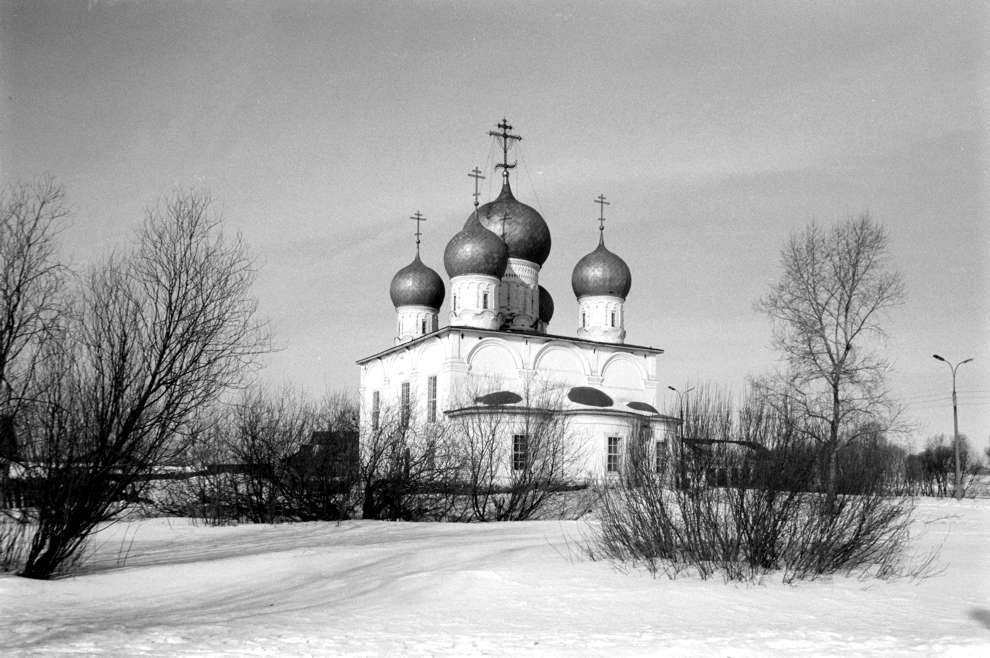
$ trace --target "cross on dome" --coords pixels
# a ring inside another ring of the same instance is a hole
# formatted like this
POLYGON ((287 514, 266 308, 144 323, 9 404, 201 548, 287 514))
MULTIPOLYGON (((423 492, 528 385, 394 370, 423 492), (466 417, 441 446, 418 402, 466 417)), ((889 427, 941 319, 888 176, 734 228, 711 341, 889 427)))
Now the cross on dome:
POLYGON ((415 234, 416 238, 416 243, 417 255, 419 255, 421 238, 422 233, 420 228, 421 222, 426 221, 426 219, 418 209, 410 218, 416 222, 416 230, 415 234))
POLYGON ((503 117, 502 121, 497 124, 497 127, 501 132, 489 131, 489 135, 500 140, 503 153, 503 162, 496 165, 496 169, 503 168, 503 179, 507 184, 509 176, 509 169, 516 167, 516 162, 508 163, 508 153, 511 141, 522 141, 521 136, 509 134, 513 127, 507 123, 507 119, 503 117))
POLYGON ((472 171, 468 173, 468 176, 474 179, 474 194, 473 192, 475 210, 478 210, 480 193, 479 190, 479 186, 480 180, 484 180, 486 177, 482 175, 482 171, 476 166, 472 171))
POLYGON ((605 194, 600 194, 598 198, 595 199, 594 203, 600 205, 600 217, 597 219, 600 223, 600 243, 603 244, 604 226, 605 219, 604 214, 604 207, 611 204, 606 199, 605 194))

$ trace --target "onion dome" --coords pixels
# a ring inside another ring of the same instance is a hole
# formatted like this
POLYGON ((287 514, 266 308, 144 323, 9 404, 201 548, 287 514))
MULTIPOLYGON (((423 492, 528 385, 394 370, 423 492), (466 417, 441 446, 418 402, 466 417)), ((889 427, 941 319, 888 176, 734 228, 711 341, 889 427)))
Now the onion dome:
POLYGON ((579 260, 572 273, 572 288, 575 295, 579 299, 586 296, 601 295, 614 296, 625 299, 631 289, 631 272, 626 263, 618 256, 606 249, 602 240, 596 249, 579 260))
POLYGON ((542 285, 538 286, 539 320, 548 325, 554 315, 554 302, 549 292, 542 285))
POLYGON ((444 263, 447 273, 451 278, 467 274, 477 274, 493 276, 500 279, 504 275, 508 262, 508 254, 506 244, 494 233, 484 227, 473 212, 463 229, 452 237, 446 246, 444 254, 444 263))
POLYGON ((397 308, 403 306, 422 306, 437 309, 442 305, 445 295, 445 287, 441 278, 434 270, 423 264, 418 253, 414 260, 408 265, 398 271, 393 278, 390 285, 390 295, 393 305, 397 308))
POLYGON ((477 212, 483 226, 497 235, 501 235, 508 248, 508 257, 521 259, 542 265, 548 257, 551 246, 551 237, 546 222, 534 208, 515 200, 507 179, 503 184, 500 195, 494 200, 481 206, 477 212))

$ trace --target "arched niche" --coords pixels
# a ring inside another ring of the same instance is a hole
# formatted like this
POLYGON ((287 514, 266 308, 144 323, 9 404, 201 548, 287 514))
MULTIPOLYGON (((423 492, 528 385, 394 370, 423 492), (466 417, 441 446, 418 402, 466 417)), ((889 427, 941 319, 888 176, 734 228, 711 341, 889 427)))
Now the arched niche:
POLYGON ((496 339, 484 339, 471 349, 467 357, 468 368, 468 374, 472 381, 477 394, 483 394, 489 392, 492 387, 501 387, 506 390, 515 390, 518 386, 518 373, 521 367, 519 356, 503 341, 496 339))
POLYGON ((642 364, 633 357, 626 354, 619 353, 612 356, 607 360, 602 370, 602 386, 609 388, 630 391, 643 391, 645 387, 646 372, 642 364))
POLYGON ((570 346, 550 344, 542 348, 534 360, 534 369, 545 380, 573 386, 580 385, 586 382, 589 369, 586 361, 579 352, 570 346))

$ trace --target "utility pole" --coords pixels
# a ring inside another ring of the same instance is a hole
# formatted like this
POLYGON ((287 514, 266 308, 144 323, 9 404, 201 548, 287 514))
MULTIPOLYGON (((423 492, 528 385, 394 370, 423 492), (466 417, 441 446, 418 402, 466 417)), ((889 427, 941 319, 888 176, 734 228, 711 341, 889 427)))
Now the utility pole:
POLYGON ((954 430, 955 481, 955 487, 954 496, 957 500, 961 500, 963 496, 962 477, 958 424, 957 403, 956 380, 956 372, 958 367, 973 360, 972 358, 966 359, 954 365, 944 358, 937 354, 932 354, 933 358, 945 363, 949 366, 952 373, 952 398, 954 430))

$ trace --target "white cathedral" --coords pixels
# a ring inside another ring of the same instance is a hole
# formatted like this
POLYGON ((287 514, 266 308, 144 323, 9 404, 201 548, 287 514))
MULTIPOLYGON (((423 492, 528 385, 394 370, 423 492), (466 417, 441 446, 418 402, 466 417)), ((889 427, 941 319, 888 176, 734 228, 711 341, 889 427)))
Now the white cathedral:
POLYGON ((634 444, 641 454, 656 456, 669 449, 668 438, 675 436, 678 420, 658 412, 658 357, 664 350, 626 343, 625 306, 631 287, 631 272, 624 260, 606 248, 604 240, 604 195, 598 198, 602 211, 598 246, 576 261, 570 282, 579 307, 576 336, 557 335, 548 331, 554 310, 553 298, 539 282, 540 271, 551 250, 551 235, 546 222, 535 209, 515 199, 510 184, 509 144, 518 139, 504 119, 490 135, 501 141, 503 186, 497 198, 479 207, 477 185, 482 172, 475 168, 475 206, 464 226, 446 245, 443 264, 450 279, 451 300, 448 325, 440 327, 439 310, 447 293, 442 278, 420 260, 418 221, 416 254, 412 262, 398 271, 391 280, 390 297, 396 311, 395 345, 359 360, 362 427, 376 428, 383 409, 400 409, 403 417, 417 423, 440 423, 474 414, 504 413, 520 427, 505 430, 506 454, 518 458, 520 437, 533 386, 560 391, 558 412, 568 416, 568 440, 577 442, 581 458, 573 477, 591 480, 620 470, 634 444))

